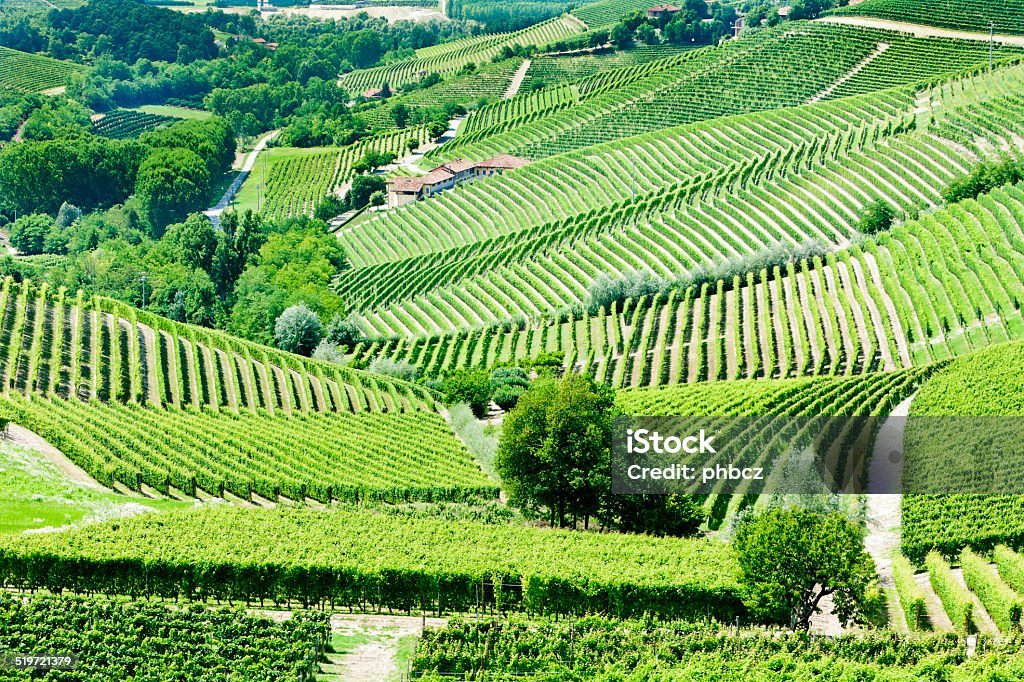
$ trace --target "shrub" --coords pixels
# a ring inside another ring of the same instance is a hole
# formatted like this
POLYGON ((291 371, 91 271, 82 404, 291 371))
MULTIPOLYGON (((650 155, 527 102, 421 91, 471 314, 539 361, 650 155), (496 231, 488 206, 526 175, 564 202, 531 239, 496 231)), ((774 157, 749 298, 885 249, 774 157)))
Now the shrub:
POLYGON ((339 346, 330 342, 327 338, 321 340, 312 353, 312 358, 316 360, 336 364, 344 364, 346 359, 345 354, 339 346))
POLYGON ((485 369, 462 369, 447 375, 442 382, 441 390, 445 397, 446 404, 451 405, 467 402, 476 417, 480 419, 486 416, 490 400, 490 378, 485 369))
POLYGON ((364 339, 363 335, 354 317, 344 318, 339 314, 335 314, 326 327, 325 335, 325 339, 332 344, 349 347, 353 346, 364 339))
POLYGON ((274 330, 275 340, 279 348, 294 353, 309 356, 320 341, 323 334, 323 326, 318 316, 303 303, 299 303, 286 309, 277 319, 274 330))
POLYGON ((884 201, 879 200, 867 206, 861 213, 857 228, 861 233, 866 234, 873 235, 890 229, 895 219, 895 213, 891 206, 884 201))
POLYGON ((996 162, 984 162, 974 167, 970 173, 953 180, 943 193, 943 199, 948 203, 955 203, 966 199, 975 198, 980 195, 1007 184, 1019 182, 1024 176, 1024 168, 1021 163, 1011 159, 1006 159, 996 162))
POLYGON ((517 403, 520 397, 526 390, 525 386, 514 384, 505 384, 497 387, 492 394, 492 401, 496 404, 503 410, 507 411, 514 407, 517 403))
POLYGON ((329 194, 315 207, 314 215, 318 220, 328 221, 345 212, 346 208, 345 202, 333 194, 329 194))
POLYGON ((415 381, 418 375, 418 368, 404 360, 399 361, 395 361, 389 358, 379 356, 370 362, 368 369, 372 373, 387 376, 401 380, 412 382, 415 381))

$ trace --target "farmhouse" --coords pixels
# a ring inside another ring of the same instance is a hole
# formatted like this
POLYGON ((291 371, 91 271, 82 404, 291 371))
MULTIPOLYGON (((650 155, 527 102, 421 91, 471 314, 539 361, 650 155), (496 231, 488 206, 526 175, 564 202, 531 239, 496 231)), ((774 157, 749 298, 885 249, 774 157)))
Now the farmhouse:
POLYGON ((526 159, 506 154, 502 154, 482 161, 471 161, 463 159, 454 160, 438 166, 423 176, 409 177, 399 177, 388 180, 388 208, 394 208, 421 199, 425 199, 454 186, 461 182, 501 173, 505 171, 523 167, 530 162, 526 159))
POLYGON ((666 15, 673 14, 680 11, 682 8, 669 4, 659 4, 646 9, 646 15, 648 19, 656 19, 666 15))

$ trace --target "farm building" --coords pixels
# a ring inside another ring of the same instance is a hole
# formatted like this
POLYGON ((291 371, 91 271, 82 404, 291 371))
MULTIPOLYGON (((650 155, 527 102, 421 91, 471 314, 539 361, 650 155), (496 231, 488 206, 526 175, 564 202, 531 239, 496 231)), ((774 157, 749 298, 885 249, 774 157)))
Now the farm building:
POLYGON ((388 193, 388 208, 394 208, 421 199, 425 199, 465 181, 501 173, 505 171, 520 168, 528 164, 529 160, 507 154, 503 154, 481 161, 472 161, 461 159, 454 160, 441 165, 422 176, 393 178, 387 181, 388 193))
POLYGON ((646 9, 646 15, 648 19, 656 19, 666 15, 674 14, 682 9, 677 6, 669 4, 659 4, 646 9))

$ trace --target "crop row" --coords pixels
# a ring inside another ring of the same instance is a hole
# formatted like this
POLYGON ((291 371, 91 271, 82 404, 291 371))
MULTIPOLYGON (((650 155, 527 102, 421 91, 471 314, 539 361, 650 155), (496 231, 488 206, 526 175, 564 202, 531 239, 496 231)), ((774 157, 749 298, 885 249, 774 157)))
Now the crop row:
POLYGON ((45 284, 37 287, 27 280, 17 284, 6 278, 0 286, 0 372, 4 393, 104 401, 257 412, 401 412, 433 407, 431 393, 418 387, 284 353, 211 330, 173 322, 106 298, 67 297, 63 289, 55 292, 45 284))
POLYGON ((429 73, 435 72, 445 76, 455 73, 468 64, 480 65, 488 63, 506 47, 532 45, 541 46, 578 33, 582 30, 578 22, 563 16, 546 21, 512 33, 492 34, 460 40, 420 49, 414 58, 375 68, 355 71, 341 76, 340 85, 352 94, 357 94, 369 88, 381 87, 386 84, 393 88, 399 88, 407 83, 416 82, 429 73))
POLYGON ((695 620, 711 616, 727 622, 742 613, 735 560, 726 544, 704 540, 589 533, 383 515, 364 512, 289 510, 250 510, 222 507, 123 519, 114 524, 93 524, 71 532, 0 542, 0 583, 21 587, 45 587, 56 592, 74 586, 78 591, 269 601, 297 600, 304 604, 367 608, 374 605, 405 611, 426 608, 441 614, 483 607, 541 613, 602 613, 625 616, 646 614, 695 620))
POLYGON ((25 92, 39 92, 63 86, 72 74, 83 71, 83 67, 69 62, 60 61, 37 55, 21 52, 0 46, 0 87, 6 87, 25 92))

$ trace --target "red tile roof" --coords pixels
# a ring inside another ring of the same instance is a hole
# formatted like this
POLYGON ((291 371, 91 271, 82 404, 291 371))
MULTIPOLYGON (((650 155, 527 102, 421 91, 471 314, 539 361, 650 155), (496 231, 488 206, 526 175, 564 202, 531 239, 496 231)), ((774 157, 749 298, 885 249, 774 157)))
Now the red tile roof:
POLYGON ((681 10, 681 8, 670 4, 659 4, 651 7, 646 11, 651 12, 676 12, 681 10))
POLYGON ((470 161, 463 159, 457 159, 444 164, 434 169, 435 170, 447 170, 453 173, 457 173, 472 169, 478 165, 477 162, 470 161))
POLYGON ((511 155, 507 154, 502 154, 476 163, 476 167, 495 169, 515 169, 523 167, 529 164, 529 160, 511 155))

